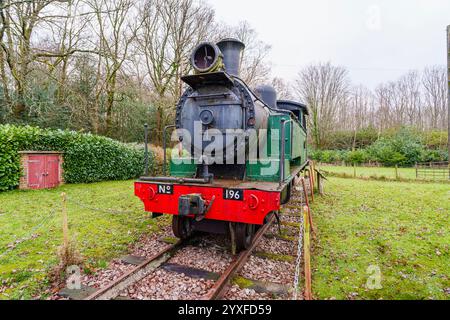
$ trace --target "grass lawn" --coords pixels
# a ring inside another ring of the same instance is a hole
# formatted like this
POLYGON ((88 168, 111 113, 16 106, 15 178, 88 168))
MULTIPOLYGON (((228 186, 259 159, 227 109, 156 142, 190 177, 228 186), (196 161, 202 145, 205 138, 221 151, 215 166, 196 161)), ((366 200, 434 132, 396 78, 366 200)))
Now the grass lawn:
POLYGON ((318 198, 312 207, 316 226, 318 232, 312 257, 313 279, 313 292, 317 299, 450 299, 450 258, 449 254, 450 240, 450 187, 446 184, 371 181, 337 178, 331 177, 326 184, 326 196, 318 198), (374 275, 378 267, 381 272, 381 289, 368 289, 366 285, 370 275, 374 275), (373 269, 368 272, 370 265, 373 269))
MULTIPOLYGON (((449 252, 450 238, 449 234, 450 188, 445 184, 367 181, 356 179, 329 178, 326 188, 327 195, 317 199, 313 206, 313 212, 318 233, 313 254, 313 290, 316 298, 401 299, 448 299, 450 265, 449 252), (369 266, 377 266, 381 269, 381 290, 370 290, 365 287, 369 275, 366 271, 369 266)), ((66 192, 69 198, 68 209, 70 231, 76 240, 86 266, 86 271, 106 267, 109 260, 121 255, 143 233, 156 231, 160 227, 156 223, 166 224, 168 219, 151 220, 149 214, 144 212, 140 200, 133 195, 133 181, 124 181, 79 185, 67 185, 53 190, 0 192, 0 299, 25 299, 38 296, 45 298, 42 294, 49 286, 47 274, 58 262, 56 252, 62 241, 61 220, 61 192, 66 192)))
MULTIPOLYGON (((383 177, 391 179, 395 179, 396 175, 395 168, 379 167, 356 167, 356 176, 359 177, 368 178, 372 177, 381 178, 383 177)), ((323 171, 339 175, 345 175, 353 177, 354 173, 354 168, 350 166, 332 166, 324 165, 319 168, 323 171)), ((405 179, 412 180, 416 179, 416 173, 415 168, 398 168, 398 174, 400 179, 405 179)))
MULTIPOLYGON (((85 185, 67 185, 53 190, 15 191, 0 193, 0 299, 28 299, 48 288, 48 273, 58 262, 57 251, 62 242, 61 193, 66 192, 69 200, 67 204, 70 232, 77 244, 88 270, 106 266, 108 261, 126 251, 129 244, 134 242, 145 232, 152 232, 160 228, 143 209, 143 205, 134 194, 133 181, 121 181, 119 182, 108 182, 85 185)), ((162 218, 160 223, 165 223, 162 218)))

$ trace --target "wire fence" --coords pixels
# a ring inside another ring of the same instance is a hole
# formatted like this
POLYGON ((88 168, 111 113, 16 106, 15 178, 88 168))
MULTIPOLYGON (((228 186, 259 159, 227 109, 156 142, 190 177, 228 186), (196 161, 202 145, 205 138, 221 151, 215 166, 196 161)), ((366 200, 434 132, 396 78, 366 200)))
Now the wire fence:
POLYGON ((21 244, 27 241, 37 238, 39 236, 35 233, 37 232, 42 228, 45 226, 49 225, 52 220, 56 217, 56 209, 52 209, 49 213, 42 218, 36 225, 32 227, 30 231, 29 231, 24 235, 15 240, 7 245, 5 250, 1 253, 0 254, 0 259, 2 258, 11 252, 15 249, 21 244))
POLYGON ((67 195, 67 199, 68 203, 72 204, 82 209, 98 212, 110 214, 134 214, 137 212, 135 211, 129 211, 112 209, 108 208, 106 209, 95 207, 88 205, 84 204, 84 203, 77 199, 73 199, 67 195))
MULTIPOLYGON (((23 243, 29 241, 38 237, 37 232, 47 226, 52 222, 54 218, 58 216, 58 208, 52 209, 39 220, 28 232, 7 244, 3 251, 0 250, 0 259, 5 257, 23 243)), ((108 214, 112 214, 116 215, 121 214, 125 215, 136 214, 136 211, 124 210, 120 210, 109 208, 105 209, 92 206, 88 205, 84 203, 78 199, 74 199, 68 196, 67 197, 67 202, 79 208, 93 212, 99 212, 108 214)), ((6 215, 10 215, 13 213, 7 212, 0 212, 0 217, 6 215)), ((137 232, 130 233, 135 236, 139 233, 137 232)))

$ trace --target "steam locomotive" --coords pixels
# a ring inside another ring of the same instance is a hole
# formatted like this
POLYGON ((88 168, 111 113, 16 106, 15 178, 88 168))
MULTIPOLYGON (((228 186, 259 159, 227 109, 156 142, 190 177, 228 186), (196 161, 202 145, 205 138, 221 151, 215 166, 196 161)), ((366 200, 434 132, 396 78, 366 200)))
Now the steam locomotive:
MULTIPOLYGON (((256 230, 266 222, 268 215, 279 210, 281 205, 289 201, 295 179, 307 165, 306 143, 307 133, 306 127, 307 107, 299 102, 277 100, 277 94, 274 88, 268 85, 259 86, 253 91, 239 76, 240 63, 245 45, 236 39, 224 39, 216 44, 209 42, 201 43, 193 50, 190 60, 194 73, 180 78, 187 86, 176 107, 176 123, 168 128, 175 128, 172 138, 179 146, 171 150, 170 175, 158 177, 142 176, 135 184, 135 194, 143 201, 146 211, 152 212, 154 218, 163 214, 172 215, 172 228, 175 236, 182 239, 189 237, 195 231, 227 234, 232 232, 237 250, 243 250, 250 246, 256 230)), ((167 144, 165 134, 164 149, 167 144)))

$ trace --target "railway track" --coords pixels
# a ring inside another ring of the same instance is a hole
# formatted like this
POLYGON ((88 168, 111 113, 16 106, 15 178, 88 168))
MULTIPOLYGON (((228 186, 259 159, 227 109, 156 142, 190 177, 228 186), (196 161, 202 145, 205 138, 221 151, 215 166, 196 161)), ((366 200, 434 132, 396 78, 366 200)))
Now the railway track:
MULTIPOLYGON (((252 247, 234 256, 229 255, 229 262, 224 263, 225 267, 218 272, 207 271, 207 263, 198 263, 196 268, 188 264, 172 261, 175 257, 189 248, 199 250, 199 256, 204 256, 208 254, 207 249, 211 244, 199 246, 197 242, 202 241, 195 237, 190 239, 166 246, 158 252, 146 258, 139 257, 137 265, 126 271, 122 275, 88 296, 84 300, 137 299, 131 293, 146 286, 145 281, 159 273, 162 278, 174 273, 181 274, 182 277, 193 277, 197 279, 208 279, 208 284, 202 292, 193 298, 200 300, 228 299, 234 294, 229 291, 240 290, 233 282, 237 277, 253 284, 248 287, 257 292, 265 295, 265 299, 277 298, 290 299, 292 295, 293 279, 288 279, 291 275, 277 278, 273 274, 284 272, 292 274, 295 269, 292 265, 295 261, 298 231, 300 226, 300 210, 304 199, 294 195, 290 203, 282 208, 281 221, 282 234, 278 234, 278 226, 274 223, 276 219, 275 215, 271 216, 267 224, 261 227, 255 235, 252 247), (263 265, 270 265, 274 268, 268 277, 259 277, 260 272, 256 271, 252 274, 251 269, 258 264, 263 265), (290 257, 290 262, 279 262, 290 257), (240 275, 241 270, 244 274, 244 278, 240 275), (271 250, 275 247, 280 247, 276 250, 271 250), (275 261, 281 257, 283 260, 275 261), (250 267, 246 265, 250 263, 250 267)), ((172 283, 172 287, 160 289, 169 293, 165 295, 156 297, 157 300, 163 297, 176 297, 184 300, 185 296, 170 295, 169 291, 180 284, 180 279, 164 279, 158 278, 157 283, 172 283)), ((142 299, 153 299, 153 296, 149 297, 143 295, 142 299)))
MULTIPOLYGON (((88 300, 109 300, 118 297, 122 291, 137 283, 168 262, 177 252, 191 242, 187 241, 181 241, 164 249, 160 252, 153 256, 123 275, 117 280, 112 282, 107 286, 102 288, 85 299, 88 300)), ((212 300, 222 298, 228 284, 231 279, 243 266, 263 236, 274 222, 276 216, 272 215, 267 224, 260 228, 255 235, 253 243, 251 247, 235 256, 229 265, 215 282, 213 286, 203 298, 203 300, 212 300)))

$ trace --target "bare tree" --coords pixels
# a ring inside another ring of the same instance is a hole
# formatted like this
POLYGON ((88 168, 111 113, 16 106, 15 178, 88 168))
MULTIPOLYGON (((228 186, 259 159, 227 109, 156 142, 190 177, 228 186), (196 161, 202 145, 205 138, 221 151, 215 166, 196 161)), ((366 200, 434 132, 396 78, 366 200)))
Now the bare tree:
POLYGON ((99 106, 101 103, 101 95, 104 89, 106 95, 104 121, 104 126, 101 131, 106 134, 110 133, 112 120, 112 115, 116 94, 118 75, 128 55, 131 45, 135 38, 139 23, 133 0, 119 0, 115 1, 101 0, 87 0, 87 4, 92 8, 96 18, 90 27, 95 30, 98 41, 97 46, 100 53, 98 63, 98 72, 103 74, 104 80, 99 88, 96 101, 99 106))
POLYGON ((58 87, 57 98, 59 103, 63 103, 66 97, 67 82, 71 59, 75 53, 90 53, 99 54, 89 41, 89 30, 87 30, 88 23, 92 20, 92 16, 88 11, 82 0, 67 0, 65 4, 54 13, 60 14, 59 19, 50 23, 50 32, 53 37, 50 42, 54 48, 50 48, 47 56, 41 56, 38 60, 48 66, 49 70, 49 76, 57 81, 58 87))
POLYGON ((347 103, 349 86, 348 73, 345 68, 332 66, 330 62, 325 64, 311 65, 305 68, 299 73, 295 88, 298 97, 307 103, 311 112, 309 119, 313 142, 316 147, 321 147, 325 135, 333 131, 338 110, 347 103))
POLYGON ((48 77, 60 83, 60 89, 62 89, 67 77, 68 60, 75 52, 90 52, 84 44, 79 43, 80 35, 84 30, 84 24, 75 25, 80 1, 76 0, 44 0, 36 1, 2 1, 0 8, 0 19, 2 23, 0 29, 0 70, 2 82, 7 102, 11 106, 15 118, 22 118, 25 114, 27 105, 26 100, 30 85, 29 80, 34 77, 33 70, 42 70, 42 64, 48 67, 48 77), (62 64, 60 77, 54 76, 54 71, 62 64), (14 89, 14 102, 9 92, 12 82, 14 89))
POLYGON ((234 26, 216 23, 212 6, 199 0, 0 0, 0 57, 1 121, 23 122, 56 127, 61 119, 61 126, 100 133, 115 137, 127 131, 127 127, 137 127, 145 119, 154 125, 154 141, 161 141, 163 127, 173 121, 175 103, 184 90, 181 76, 190 72, 189 56, 194 46, 204 40, 216 41, 229 37, 237 38, 246 44, 241 63, 240 77, 252 87, 262 83, 272 83, 281 99, 300 99, 308 104, 311 111, 310 122, 312 141, 318 147, 324 145, 327 137, 337 131, 353 132, 353 148, 355 148, 357 131, 374 126, 380 134, 386 130, 406 125, 428 130, 444 130, 448 124, 446 68, 439 66, 426 68, 423 72, 412 71, 395 80, 380 84, 374 91, 361 86, 350 87, 347 70, 325 63, 309 66, 300 71, 298 78, 293 86, 283 79, 271 76, 271 65, 267 59, 271 47, 260 40, 256 31, 246 21, 234 26))
POLYGON ((447 126, 447 119, 446 115, 447 106, 447 102, 446 98, 447 94, 447 88, 446 84, 447 80, 446 67, 433 66, 425 69, 422 78, 422 83, 424 90, 424 97, 425 107, 429 116, 429 120, 428 127, 434 129, 439 129, 444 130, 447 126))
POLYGON ((361 86, 353 87, 349 93, 349 101, 348 99, 349 106, 348 113, 344 116, 347 120, 346 129, 353 131, 353 138, 352 149, 354 150, 356 147, 356 136, 358 131, 360 130, 374 125, 373 98, 371 91, 364 86, 360 85, 361 86))
POLYGON ((157 140, 161 140, 163 129, 174 111, 175 100, 180 96, 182 88, 181 76, 189 71, 189 56, 195 45, 207 37, 209 29, 213 25, 214 13, 213 9, 208 5, 191 0, 147 0, 141 10, 142 26, 138 32, 136 50, 142 62, 146 69, 146 73, 144 78, 148 80, 150 89, 154 91, 153 103, 156 109, 156 131, 157 140))
MULTIPOLYGON (((0 30, 0 44, 2 51, 0 58, 4 65, 5 61, 13 80, 17 99, 13 106, 13 113, 16 119, 23 117, 26 108, 25 101, 26 88, 30 70, 30 66, 36 57, 33 52, 32 37, 36 27, 42 22, 42 13, 48 6, 59 1, 47 0, 13 1, 7 0, 0 3, 0 19, 1 23, 0 30)), ((8 91, 8 85, 6 79, 6 70, 4 66, 1 68, 4 86, 8 91)), ((9 92, 7 96, 11 103, 9 92)))
POLYGON ((292 87, 290 83, 282 79, 283 78, 274 77, 272 80, 272 85, 275 89, 276 90, 278 99, 283 100, 281 99, 290 100, 294 99, 294 96, 292 87))
POLYGON ((421 128, 421 103, 420 80, 419 75, 417 71, 410 71, 399 79, 393 86, 393 94, 395 113, 397 121, 396 120, 396 125, 417 125, 421 128))

